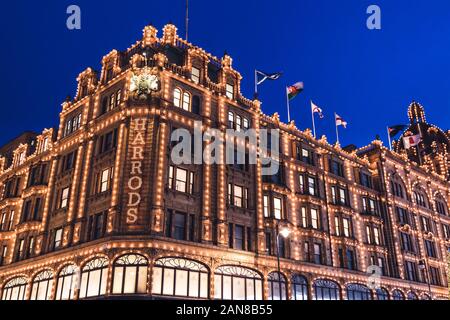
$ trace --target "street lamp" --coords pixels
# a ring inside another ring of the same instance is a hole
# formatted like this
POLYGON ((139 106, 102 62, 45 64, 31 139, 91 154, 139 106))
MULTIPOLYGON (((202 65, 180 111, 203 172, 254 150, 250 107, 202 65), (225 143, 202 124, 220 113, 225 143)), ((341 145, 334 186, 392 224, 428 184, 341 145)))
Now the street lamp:
POLYGON ((425 278, 426 282, 428 285, 430 300, 432 300, 432 294, 430 281, 425 259, 421 259, 418 266, 420 271, 424 272, 425 276, 426 276, 425 278))
POLYGON ((278 277, 279 290, 280 296, 280 300, 282 300, 282 294, 283 296, 282 290, 281 281, 281 277, 280 258, 279 246, 280 244, 280 236, 284 238, 284 239, 288 238, 292 231, 287 227, 286 226, 280 229, 279 222, 278 222, 276 230, 277 234, 276 240, 277 254, 278 277))

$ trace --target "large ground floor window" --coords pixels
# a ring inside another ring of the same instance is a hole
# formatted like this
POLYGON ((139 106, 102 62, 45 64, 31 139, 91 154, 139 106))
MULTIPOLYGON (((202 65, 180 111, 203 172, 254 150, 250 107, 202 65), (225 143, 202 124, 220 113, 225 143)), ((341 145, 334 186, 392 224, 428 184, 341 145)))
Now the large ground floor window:
POLYGON ((263 288, 261 275, 255 271, 251 269, 235 266, 222 266, 216 269, 214 282, 215 288, 215 298, 225 300, 262 300, 262 294, 263 288))
POLYGON ((84 298, 93 297, 103 295, 106 293, 106 288, 108 277, 107 278, 108 264, 108 259, 104 258, 98 258, 92 260, 86 264, 83 268, 81 272, 81 277, 80 292, 79 297, 84 298))
POLYGON ((113 294, 143 294, 147 292, 147 280, 148 260, 144 257, 140 255, 130 254, 131 255, 126 255, 119 258, 114 262, 113 275, 113 294))
POLYGON ((3 289, 2 301, 3 300, 25 300, 26 291, 27 283, 27 279, 23 277, 19 277, 13 279, 6 283, 3 289))
POLYGON ((179 258, 161 258, 155 262, 153 269, 153 280, 152 293, 158 295, 185 297, 200 298, 208 298, 209 292, 209 272, 205 265, 198 262, 191 260, 179 258))
POLYGON ((31 300, 50 300, 54 281, 53 280, 53 273, 49 270, 45 270, 37 275, 34 279, 32 285, 31 300))
POLYGON ((77 266, 73 265, 67 265, 59 272, 57 280, 57 286, 55 300, 70 300, 74 298, 76 286, 77 286, 77 282, 79 278, 79 270, 77 266))
POLYGON ((298 274, 294 274, 292 277, 292 300, 308 300, 308 283, 306 278, 305 277, 298 274))
POLYGON ((269 297, 270 300, 285 300, 287 299, 287 295, 286 278, 281 274, 277 272, 273 272, 268 275, 269 297))
POLYGON ((371 294, 371 292, 369 288, 363 285, 359 284, 351 283, 346 286, 347 295, 347 299, 350 300, 370 300, 372 299, 371 294))
POLYGON ((319 279, 314 281, 313 286, 314 292, 314 296, 315 300, 340 300, 340 290, 339 286, 336 282, 326 279, 319 279))

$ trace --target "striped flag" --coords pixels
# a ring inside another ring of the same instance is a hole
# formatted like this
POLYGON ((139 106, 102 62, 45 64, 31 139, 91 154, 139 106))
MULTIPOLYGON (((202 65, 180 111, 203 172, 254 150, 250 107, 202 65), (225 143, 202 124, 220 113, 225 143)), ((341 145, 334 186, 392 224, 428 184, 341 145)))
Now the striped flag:
POLYGON ((287 91, 288 99, 290 100, 294 99, 297 95, 303 91, 304 87, 304 86, 303 82, 298 82, 294 84, 288 87, 287 86, 287 91))
POLYGON ((324 117, 322 109, 315 104, 311 101, 311 107, 313 115, 315 113, 317 113, 318 114, 320 119, 323 119, 324 117))
POLYGON ((343 126, 345 129, 347 125, 348 124, 342 117, 337 114, 335 114, 336 127, 337 126, 343 126))

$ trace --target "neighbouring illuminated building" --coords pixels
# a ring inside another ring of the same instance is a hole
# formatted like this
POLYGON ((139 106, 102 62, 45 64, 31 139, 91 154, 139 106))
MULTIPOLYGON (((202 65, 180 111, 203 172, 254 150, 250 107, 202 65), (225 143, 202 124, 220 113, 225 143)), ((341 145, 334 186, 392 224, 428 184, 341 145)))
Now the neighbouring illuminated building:
POLYGON ((166 24, 160 37, 153 26, 145 26, 143 38, 124 52, 114 50, 103 57, 101 73, 88 68, 79 75, 76 97, 62 104, 59 128, 44 130, 41 134, 27 133, 0 148, 0 295, 3 300, 19 299, 182 298, 213 299, 430 299, 448 299, 447 254, 450 243, 450 221, 448 203, 450 199, 449 166, 450 133, 426 123, 424 109, 415 102, 408 108, 411 125, 406 134, 416 134, 420 129, 422 136, 420 167, 416 149, 405 150, 400 142, 395 144, 393 153, 376 140, 362 148, 343 148, 329 143, 325 137, 314 139, 310 130, 300 131, 291 123, 282 123, 277 114, 269 116, 261 112, 259 100, 248 100, 240 94, 241 75, 232 68, 232 59, 227 55, 219 59, 178 37, 176 26, 166 24), (204 129, 280 129, 280 171, 272 176, 261 176, 262 164, 250 165, 175 165, 169 156, 174 145, 170 140, 172 130, 183 128, 193 132, 195 121, 201 121, 204 129), (279 237, 281 227, 292 232, 279 237), (280 274, 277 261, 277 247, 280 254, 280 274))

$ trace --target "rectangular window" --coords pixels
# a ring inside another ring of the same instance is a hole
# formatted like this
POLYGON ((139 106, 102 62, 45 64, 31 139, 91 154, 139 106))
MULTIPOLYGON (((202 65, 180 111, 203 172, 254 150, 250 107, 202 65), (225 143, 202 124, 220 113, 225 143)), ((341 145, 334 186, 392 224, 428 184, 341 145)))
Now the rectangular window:
POLYGON ((304 244, 304 260, 308 262, 309 262, 310 258, 309 243, 310 242, 305 241, 304 244))
POLYGON ((18 261, 22 259, 23 255, 25 240, 23 239, 22 238, 19 242, 19 246, 18 248, 16 260, 18 261))
POLYGON ((14 227, 15 211, 13 210, 11 210, 10 215, 10 217, 7 231, 13 230, 11 229, 14 227))
POLYGON ((269 197, 268 195, 264 195, 263 198, 263 205, 264 217, 268 217, 270 216, 269 201, 269 197))
POLYGON ((432 285, 440 286, 441 284, 441 278, 439 273, 439 269, 434 267, 431 267, 429 268, 430 272, 430 281, 432 285))
POLYGON ((367 243, 370 244, 372 243, 372 230, 370 226, 366 226, 366 231, 367 243))
POLYGON ((274 211, 275 219, 281 220, 282 218, 282 202, 281 198, 274 197, 273 199, 274 211))
POLYGON ((428 232, 432 231, 431 230, 430 225, 430 221, 427 217, 423 217, 422 215, 421 219, 422 221, 422 225, 423 231, 428 232))
POLYGON ((318 209, 312 208, 311 209, 311 227, 314 229, 319 229, 319 214, 318 209))
POLYGON ((312 177, 308 177, 308 191, 310 195, 316 196, 316 179, 312 177))
POLYGON ((380 229, 376 227, 374 227, 373 230, 374 238, 374 242, 376 245, 380 245, 381 243, 380 229))
POLYGON ((242 117, 238 115, 236 115, 236 130, 239 131, 242 129, 242 117))
POLYGON ((235 185, 234 188, 234 206, 236 206, 242 208, 243 206, 243 188, 235 185))
POLYGON ((307 220, 307 211, 306 207, 301 207, 300 214, 301 212, 301 227, 306 228, 308 227, 307 220))
POLYGON ((1 217, 0 224, 0 231, 4 231, 4 229, 6 221, 6 214, 7 216, 6 212, 3 212, 1 217))
POLYGON ((300 193, 303 194, 305 193, 305 188, 304 177, 301 173, 299 176, 299 185, 300 193))
POLYGON ((355 270, 356 269, 355 256, 354 251, 351 249, 347 249, 346 251, 347 265, 347 269, 351 270, 355 270))
POLYGON ((340 219, 339 217, 335 217, 335 232, 336 236, 340 236, 341 232, 339 231, 341 230, 340 223, 340 219))
POLYGON ((407 260, 405 266, 406 276, 407 280, 413 281, 417 281, 417 275, 416 264, 412 262, 408 261, 407 260))
POLYGON ((271 255, 273 254, 272 245, 272 239, 271 241, 272 236, 271 233, 267 232, 266 231, 265 238, 266 250, 269 255, 271 255))
POLYGON ((194 83, 199 84, 200 80, 200 69, 196 68, 197 67, 192 67, 191 75, 191 79, 194 83))
POLYGON ((56 249, 60 248, 62 244, 62 234, 63 230, 61 228, 54 231, 54 235, 53 248, 56 249))
POLYGON ((362 185, 368 188, 371 188, 371 180, 369 175, 365 173, 361 172, 360 175, 360 181, 361 185, 362 185))
POLYGON ((244 250, 244 227, 239 225, 235 225, 234 240, 234 248, 238 250, 244 250))
POLYGON ((69 194, 69 188, 67 187, 63 189, 62 189, 61 193, 60 208, 62 209, 66 208, 68 204, 69 194))
POLYGON ((433 241, 427 240, 425 240, 425 244, 427 255, 428 257, 437 258, 436 251, 436 249, 433 241))
POLYGON ((343 218, 343 232, 345 237, 351 237, 351 226, 350 219, 348 218, 343 218))
POLYGON ((3 246, 1 253, 0 260, 0 265, 4 265, 6 263, 7 251, 7 246, 3 246))
POLYGON ((178 191, 183 192, 185 193, 187 190, 187 170, 177 168, 176 173, 176 185, 175 189, 178 191))
POLYGON ((183 213, 178 213, 178 212, 174 214, 174 233, 173 237, 178 240, 185 240, 185 235, 186 219, 186 215, 183 213))
POLYGON ((101 193, 105 192, 109 190, 110 190, 111 183, 112 177, 112 168, 109 168, 102 170, 99 176, 99 187, 98 192, 101 193))
POLYGON ((331 160, 330 166, 331 172, 335 175, 343 177, 343 165, 339 162, 335 160, 331 160))
POLYGON ((226 87, 226 97, 230 98, 228 99, 233 99, 234 97, 234 86, 232 84, 228 84, 227 82, 226 87))
POLYGON ((308 165, 313 165, 313 155, 312 151, 311 151, 307 149, 302 148, 301 153, 301 160, 305 163, 310 164, 308 165))
POLYGON ((317 264, 322 264, 322 259, 321 244, 314 243, 314 263, 317 264))

